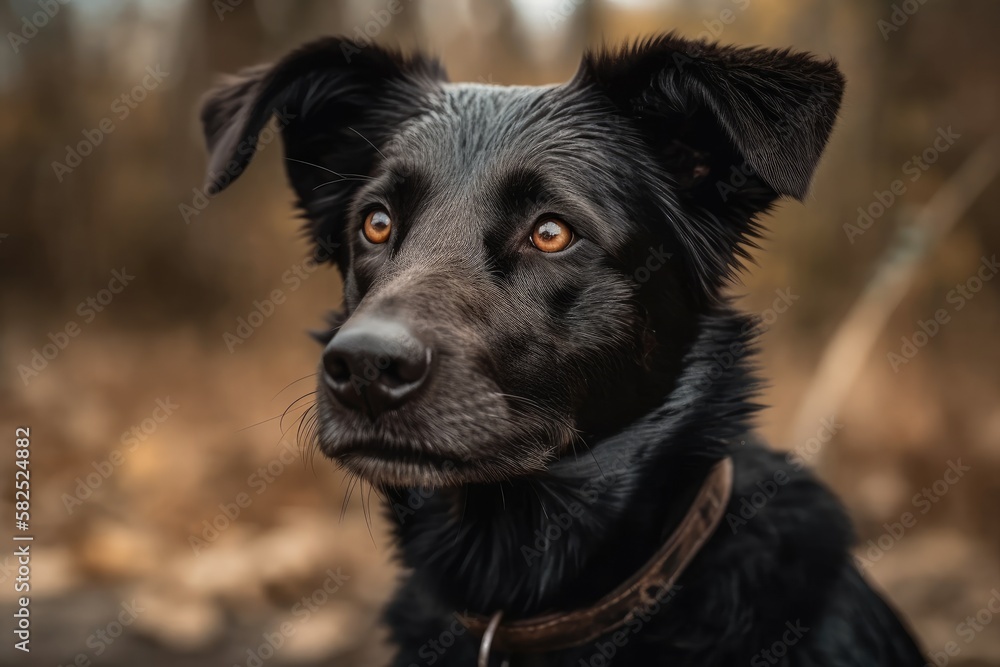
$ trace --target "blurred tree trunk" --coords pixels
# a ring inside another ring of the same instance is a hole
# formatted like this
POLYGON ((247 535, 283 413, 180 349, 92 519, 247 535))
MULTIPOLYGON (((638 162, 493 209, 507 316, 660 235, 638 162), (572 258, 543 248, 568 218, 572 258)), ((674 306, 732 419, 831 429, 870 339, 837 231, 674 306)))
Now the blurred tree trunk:
MULTIPOLYGON (((65 161, 65 144, 79 141, 82 129, 80 114, 66 110, 80 104, 81 94, 79 63, 72 27, 74 7, 60 5, 60 10, 25 43, 19 44, 17 54, 8 43, 1 48, 12 49, 5 55, 8 83, 0 97, 0 168, 4 209, 2 232, 10 235, 3 243, 0 276, 34 284, 39 300, 46 301, 66 298, 62 288, 78 281, 88 273, 89 261, 75 250, 86 247, 91 236, 89 210, 79 202, 94 190, 93 174, 79 169, 60 183, 51 166, 52 160, 65 161), (62 241, 58 244, 50 243, 56 230, 62 241)), ((22 34, 22 17, 15 14, 9 3, 1 3, 0 14, 11 32, 22 34)))

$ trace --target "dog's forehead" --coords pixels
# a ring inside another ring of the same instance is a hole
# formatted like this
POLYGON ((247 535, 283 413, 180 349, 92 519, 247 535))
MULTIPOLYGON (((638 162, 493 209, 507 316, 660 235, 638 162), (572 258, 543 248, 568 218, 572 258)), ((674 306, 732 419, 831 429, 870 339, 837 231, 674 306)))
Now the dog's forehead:
MULTIPOLYGON (((507 86, 473 83, 449 83, 441 86, 426 112, 418 116, 403 128, 395 141, 400 150, 412 155, 416 149, 423 156, 422 163, 436 168, 453 170, 467 176, 479 175, 483 170, 500 164, 521 163, 544 158, 546 151, 571 138, 574 125, 580 124, 581 116, 573 113, 574 99, 559 86, 507 86)), ((448 174, 452 178, 460 174, 448 174)))

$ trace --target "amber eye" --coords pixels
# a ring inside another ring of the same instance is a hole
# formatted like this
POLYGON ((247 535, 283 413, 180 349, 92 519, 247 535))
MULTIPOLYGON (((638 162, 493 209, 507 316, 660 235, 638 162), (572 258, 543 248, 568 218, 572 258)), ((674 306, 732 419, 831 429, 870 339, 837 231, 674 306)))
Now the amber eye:
POLYGON ((531 238, 532 244, 541 251, 548 253, 558 252, 567 248, 574 238, 572 230, 562 221, 552 218, 548 218, 538 222, 535 226, 531 238))
POLYGON ((363 228, 363 234, 368 241, 375 244, 381 244, 386 242, 390 237, 392 226, 392 222, 388 213, 382 209, 375 209, 366 216, 363 228))

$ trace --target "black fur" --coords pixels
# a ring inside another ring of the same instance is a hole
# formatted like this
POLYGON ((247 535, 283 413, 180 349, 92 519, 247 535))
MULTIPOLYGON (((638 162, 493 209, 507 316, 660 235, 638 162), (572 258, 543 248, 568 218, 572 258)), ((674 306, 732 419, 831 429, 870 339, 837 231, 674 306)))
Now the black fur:
POLYGON ((922 656, 891 609, 865 584, 850 560, 851 526, 837 502, 802 466, 757 444, 749 423, 756 409, 751 364, 754 326, 720 295, 758 232, 756 217, 782 195, 803 198, 839 107, 844 82, 834 62, 785 51, 723 47, 669 35, 586 56, 576 77, 565 85, 536 88, 449 84, 437 63, 335 38, 312 43, 271 67, 252 70, 208 96, 202 112, 211 159, 208 188, 217 193, 243 171, 270 116, 278 114, 293 186, 320 256, 333 259, 345 277, 345 303, 324 340, 334 338, 342 324, 376 316, 402 321, 434 349, 434 377, 418 397, 376 418, 342 404, 320 387, 318 438, 323 451, 382 490, 396 528, 406 575, 387 613, 400 665, 474 665, 477 641, 454 620, 458 610, 516 618, 590 605, 639 569, 672 531, 712 462, 729 455, 735 461, 735 487, 726 519, 681 578, 679 588, 617 646, 609 637, 575 649, 510 659, 512 665, 923 665, 922 656), (564 220, 579 238, 570 248, 547 256, 528 242, 534 223, 548 215, 564 220), (359 232, 364 216, 377 206, 392 214, 392 236, 384 245, 372 245, 359 232))

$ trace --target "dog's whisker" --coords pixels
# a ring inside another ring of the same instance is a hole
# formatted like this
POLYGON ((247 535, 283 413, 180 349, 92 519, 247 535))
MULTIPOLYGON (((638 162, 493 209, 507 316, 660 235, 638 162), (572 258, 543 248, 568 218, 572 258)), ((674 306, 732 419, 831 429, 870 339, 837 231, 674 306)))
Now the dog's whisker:
POLYGON ((545 507, 545 504, 538 492, 538 491, 534 483, 531 479, 527 479, 527 483, 535 495, 539 503, 539 507, 541 510, 547 521, 549 519, 548 514, 545 507))
POLYGON ((372 534, 372 529, 371 522, 373 514, 371 508, 372 506, 370 497, 374 489, 374 484, 369 482, 369 488, 367 496, 368 511, 369 527, 369 534, 371 535, 373 544, 377 551, 378 547, 372 534))
POLYGON ((238 433, 263 425, 276 420, 280 420, 282 416, 281 414, 268 418, 260 421, 245 427, 236 430, 235 432, 238 433))
POLYGON ((373 534, 371 520, 370 511, 366 504, 366 497, 364 493, 364 479, 362 479, 360 489, 361 487, 360 495, 362 511, 367 529, 374 548, 378 551, 378 546, 373 534))
POLYGON ((292 401, 286 409, 290 409, 296 406, 300 401, 308 399, 308 397, 317 395, 318 391, 317 390, 313 390, 304 394, 292 401))
POLYGON ((297 379, 287 384, 272 397, 272 401, 276 398, 283 392, 295 384, 302 381, 312 377, 316 377, 317 373, 313 373, 297 379))
POLYGON ((318 440, 316 437, 315 429, 317 425, 319 416, 316 404, 314 403, 308 407, 304 416, 300 421, 296 434, 296 439, 303 448, 303 461, 308 463, 314 475, 316 474, 315 465, 315 459, 320 450, 318 440))
MULTIPOLYGON (((281 421, 287 414, 294 404, 289 406, 280 414, 260 421, 245 427, 236 430, 235 432, 238 433, 263 425, 276 420, 279 420, 279 430, 281 427, 281 421)), ((295 409, 307 408, 310 406, 298 406, 300 407, 295 409)), ((306 397, 304 396, 294 402, 306 397)))
POLYGON ((453 548, 460 541, 466 513, 468 506, 468 498, 469 494, 468 489, 464 489, 461 491, 462 501, 462 510, 460 515, 458 524, 453 542, 453 548))
POLYGON ((379 155, 383 160, 387 159, 385 155, 379 150, 377 146, 373 143, 366 137, 353 127, 348 126, 348 129, 355 133, 372 147, 379 155))
POLYGON ((359 178, 355 177, 347 178, 349 177, 345 177, 325 182, 318 185, 313 188, 313 191, 317 190, 322 187, 329 185, 347 181, 356 181, 371 180, 367 177, 359 178))
POLYGON ((356 177, 356 180, 371 180, 372 177, 361 174, 343 174, 327 167, 318 164, 303 160, 294 158, 286 157, 286 160, 303 164, 314 167, 333 174, 343 179, 347 176, 356 177))
POLYGON ((352 492, 355 485, 360 479, 360 476, 352 472, 348 471, 347 484, 341 510, 339 521, 342 523, 345 518, 352 492))
POLYGON ((298 398, 285 408, 279 419, 279 430, 282 430, 282 437, 286 434, 296 422, 308 413, 308 408, 313 404, 295 407, 297 403, 303 400, 308 400, 308 398, 316 393, 316 391, 312 391, 298 398), (301 409, 304 407, 307 412, 304 412, 294 421, 290 425, 288 429, 283 430, 283 418, 291 411, 301 409))

